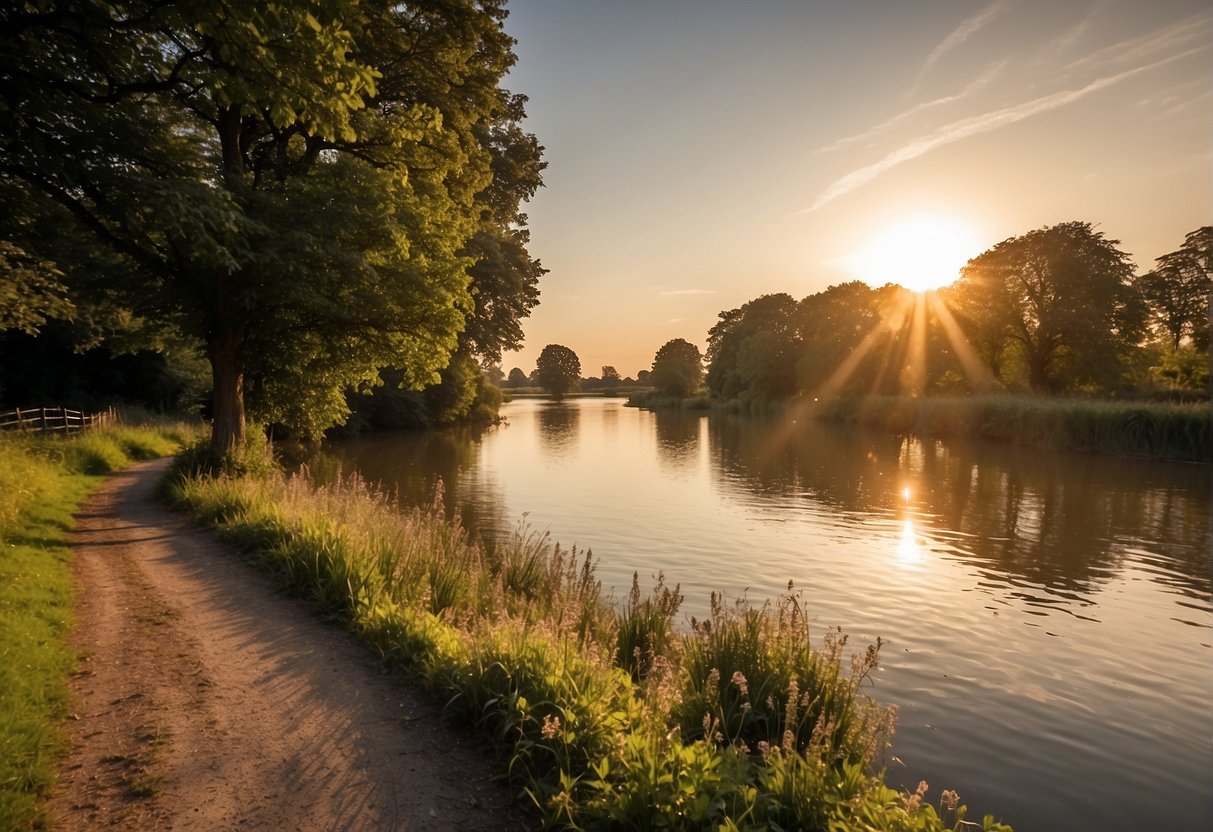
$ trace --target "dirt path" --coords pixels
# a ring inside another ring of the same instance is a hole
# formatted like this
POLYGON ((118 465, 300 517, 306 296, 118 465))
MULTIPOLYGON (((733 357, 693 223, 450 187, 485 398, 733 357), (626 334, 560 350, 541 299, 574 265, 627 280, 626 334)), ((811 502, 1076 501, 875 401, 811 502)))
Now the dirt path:
POLYGON ((168 463, 158 460, 112 476, 83 506, 73 538, 78 596, 76 648, 85 656, 73 682, 73 720, 69 722, 71 748, 51 803, 53 829, 298 830, 490 830, 527 828, 506 790, 490 780, 490 764, 468 736, 441 724, 435 705, 383 677, 363 649, 341 631, 318 622, 298 602, 286 598, 211 535, 195 529, 156 503, 151 490, 168 463))

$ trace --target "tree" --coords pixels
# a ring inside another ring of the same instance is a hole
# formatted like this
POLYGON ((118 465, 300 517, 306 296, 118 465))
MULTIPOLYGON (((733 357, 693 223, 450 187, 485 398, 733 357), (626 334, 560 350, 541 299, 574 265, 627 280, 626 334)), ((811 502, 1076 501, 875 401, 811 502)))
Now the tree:
MULTIPOLYGON (((707 353, 708 366, 707 381, 709 389, 716 396, 728 399, 750 390, 752 378, 745 371, 758 368, 763 362, 747 361, 744 368, 740 362, 741 346, 748 338, 760 332, 769 332, 775 340, 765 339, 761 351, 765 354, 779 353, 789 359, 786 368, 787 378, 779 381, 776 386, 790 388, 792 373, 791 356, 797 352, 797 335, 795 327, 795 312, 798 304, 790 295, 780 293, 758 297, 738 308, 720 313, 718 322, 709 330, 707 353)), ((756 349, 749 350, 751 360, 757 356, 756 349)))
POLYGON ((646 385, 650 384, 650 371, 642 369, 643 370, 638 371, 636 378, 637 384, 646 385))
POLYGON ((1213 289, 1213 226, 1206 226, 1187 234, 1183 245, 1180 249, 1157 258, 1155 269, 1139 278, 1139 286, 1148 307, 1151 321, 1156 328, 1168 335, 1172 351, 1178 350, 1185 339, 1193 339, 1198 346, 1208 347, 1210 293, 1213 289))
POLYGON ((244 441, 247 403, 254 419, 279 421, 313 435, 348 413, 343 391, 379 384, 379 367, 400 366, 402 382, 416 388, 437 381, 475 304, 467 269, 483 259, 469 243, 485 227, 477 200, 493 182, 487 131, 510 120, 511 99, 498 86, 513 60, 498 1, 283 0, 277 3, 226 4, 210 0, 137 0, 119 5, 53 0, 4 10, 0 36, 0 187, 30 195, 21 205, 31 222, 0 217, 8 242, 61 270, 75 302, 115 298, 138 316, 174 326, 201 346, 212 368, 214 449, 227 451, 244 441), (40 228, 66 226, 100 254, 95 260, 64 254, 40 228))
POLYGON ((1133 268, 1127 255, 1088 223, 1071 222, 1040 229, 1003 241, 967 263, 947 297, 971 341, 986 345, 999 378, 1005 382, 1015 366, 1021 367, 1022 378, 1033 391, 1054 393, 1086 386, 1110 387, 1120 380, 1126 354, 1135 345, 1141 331, 1143 307, 1133 284, 1133 268))
POLYGON ((528 375, 520 368, 516 367, 511 369, 505 382, 505 386, 513 388, 527 386, 529 382, 528 375))
POLYGON ((601 369, 601 381, 603 386, 610 390, 612 390, 619 385, 621 378, 616 369, 612 366, 608 365, 604 365, 601 369))
POLYGON ((697 346, 681 338, 669 340, 656 353, 648 380, 659 390, 667 395, 679 397, 686 397, 696 392, 703 384, 703 359, 697 346))
POLYGON ((570 391, 577 388, 581 375, 581 368, 579 358, 571 349, 562 345, 551 344, 544 347, 537 360, 535 378, 536 382, 558 400, 570 391))

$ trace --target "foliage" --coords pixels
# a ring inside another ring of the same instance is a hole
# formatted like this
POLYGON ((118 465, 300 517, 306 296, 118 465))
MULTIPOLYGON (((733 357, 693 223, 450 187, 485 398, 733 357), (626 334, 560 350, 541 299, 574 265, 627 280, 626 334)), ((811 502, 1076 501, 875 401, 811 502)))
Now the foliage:
POLYGON ((560 399, 569 392, 575 390, 580 382, 581 370, 579 358, 571 349, 562 345, 550 344, 543 348, 537 360, 535 375, 535 381, 555 398, 560 399))
POLYGON ((662 393, 669 396, 686 397, 698 391, 702 385, 704 376, 703 359, 697 346, 683 339, 677 338, 667 342, 656 352, 648 381, 662 393))
POLYGON ((1036 230, 1002 242, 972 260, 962 269, 961 278, 948 292, 949 301, 970 338, 988 344, 989 358, 1003 383, 1017 381, 1008 377, 1006 357, 1009 351, 1023 363, 1026 385, 1035 391, 1054 393, 1078 389, 1090 384, 1105 387, 1115 385, 1121 372, 1121 360, 1136 343, 1141 332, 1144 309, 1132 283, 1133 268, 1127 255, 1088 223, 1072 222, 1036 230))
POLYGON ((642 597, 637 580, 625 607, 616 613, 601 596, 591 556, 555 547, 546 536, 523 529, 494 549, 483 549, 443 516, 441 506, 402 512, 355 477, 318 488, 304 475, 257 478, 177 478, 174 498, 242 548, 296 592, 348 626, 393 665, 408 669, 447 704, 447 714, 475 724, 503 756, 509 781, 535 805, 547 827, 577 829, 804 829, 867 828, 937 830, 963 828, 963 811, 946 792, 938 815, 919 795, 896 794, 866 765, 882 750, 891 713, 875 708, 859 686, 875 661, 874 648, 849 666, 843 660, 841 638, 832 635, 824 653, 812 650, 798 600, 782 599, 779 618, 764 610, 714 611, 712 625, 681 636, 670 626, 682 597, 659 579, 652 595, 642 597), (741 705, 709 687, 717 666, 735 668, 771 689, 779 705, 760 704, 763 719, 746 722, 741 705), (741 746, 740 736, 767 737, 773 733, 779 741, 765 749, 741 746), (743 725, 736 744, 717 726, 743 725), (782 726, 795 726, 786 748, 782 726))
MULTIPOLYGON (((480 297, 484 319, 502 320, 492 306, 501 296, 507 320, 529 310, 539 266, 528 259, 516 199, 538 186, 538 145, 516 128, 522 104, 498 88, 513 59, 496 0, 392 3, 375 0, 303 0, 234 6, 205 0, 138 1, 120 6, 61 0, 5 11, 0 63, 7 104, 0 110, 0 185, 8 245, 62 272, 76 304, 120 304, 138 318, 173 327, 205 351, 212 368, 216 449, 236 447, 244 440, 246 392, 252 416, 314 435, 346 414, 345 389, 377 385, 379 367, 396 366, 411 387, 434 383, 480 297)), ((475 349, 495 349, 482 337, 475 349)))
POLYGON ((515 367, 510 370, 504 385, 511 388, 525 386, 529 383, 529 379, 526 373, 521 368, 515 367))
POLYGON ((75 661, 66 641, 72 622, 73 589, 66 537, 79 503, 98 482, 97 476, 138 461, 170 453, 183 441, 201 434, 198 429, 182 425, 139 427, 120 424, 68 438, 0 432, 0 542, 5 554, 0 560, 0 829, 40 829, 43 822, 39 802, 52 784, 55 759, 63 748, 57 725, 67 714, 66 678, 75 661))
POLYGON ((797 304, 791 296, 782 293, 762 296, 738 308, 719 313, 720 320, 708 332, 707 360, 708 364, 707 383, 712 395, 722 398, 734 398, 744 392, 762 395, 779 395, 773 391, 785 389, 791 365, 781 368, 772 363, 797 353, 798 341, 794 320, 797 304), (749 373, 759 373, 758 377, 752 377, 749 373))
POLYGON ((0 330, 17 329, 32 336, 49 318, 70 316, 74 308, 61 282, 62 274, 54 264, 29 254, 12 242, 0 240, 0 298, 0 330))
POLYGON ((1193 249, 1202 232, 1204 236, 1213 238, 1213 226, 1190 234, 1184 248, 1158 258, 1156 268, 1139 279, 1139 287, 1149 307, 1151 323, 1169 338, 1171 349, 1178 350, 1184 339, 1202 336, 1207 343, 1208 294, 1213 277, 1203 266, 1193 249))

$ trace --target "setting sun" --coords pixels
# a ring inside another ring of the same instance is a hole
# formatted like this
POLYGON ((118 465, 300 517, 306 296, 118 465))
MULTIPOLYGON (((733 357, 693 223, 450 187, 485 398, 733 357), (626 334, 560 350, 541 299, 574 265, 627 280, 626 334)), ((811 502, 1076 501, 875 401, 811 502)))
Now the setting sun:
POLYGON ((964 222, 942 217, 912 217, 891 224, 872 236, 861 249, 839 260, 840 264, 852 271, 854 276, 876 287, 892 281, 914 291, 925 291, 942 287, 954 281, 961 267, 970 259, 980 253, 983 248, 975 231, 964 222))

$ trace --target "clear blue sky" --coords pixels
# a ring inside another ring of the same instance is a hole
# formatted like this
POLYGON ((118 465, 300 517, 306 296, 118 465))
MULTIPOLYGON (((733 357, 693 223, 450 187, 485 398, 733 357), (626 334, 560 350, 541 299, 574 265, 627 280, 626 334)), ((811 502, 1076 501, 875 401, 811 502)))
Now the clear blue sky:
POLYGON ((650 365, 656 349, 679 336, 702 346, 717 313, 767 292, 786 291, 798 298, 851 278, 901 281, 937 254, 929 269, 947 273, 999 240, 1060 221, 1087 220, 1121 244, 1144 270, 1198 226, 1213 223, 1213 10, 1207 0, 1044 0, 836 2, 591 2, 587 0, 512 0, 506 28, 517 40, 518 63, 505 83, 529 98, 527 126, 546 148, 546 184, 529 207, 533 252, 551 272, 541 280, 542 302, 525 325, 527 344, 503 363, 529 371, 545 343, 562 343, 578 353, 586 376, 608 363, 626 376, 650 365))

